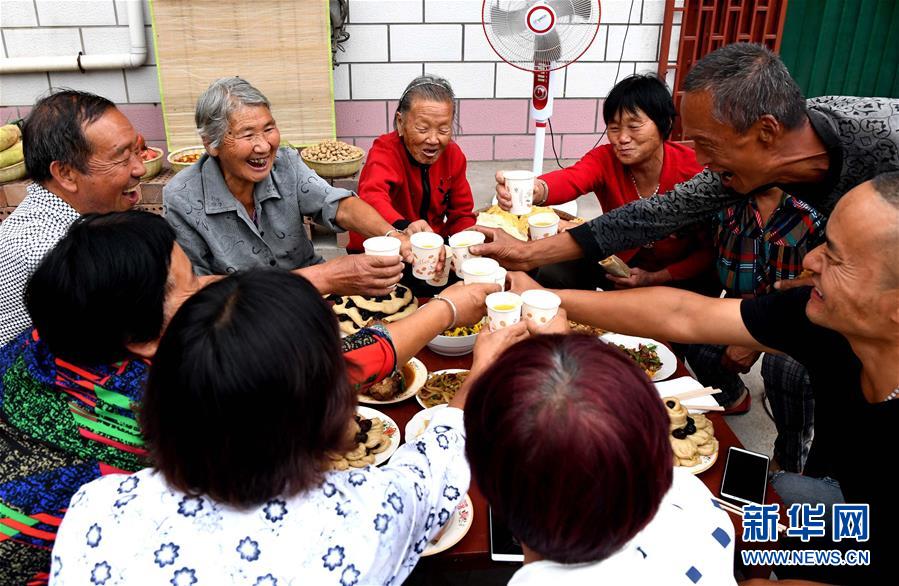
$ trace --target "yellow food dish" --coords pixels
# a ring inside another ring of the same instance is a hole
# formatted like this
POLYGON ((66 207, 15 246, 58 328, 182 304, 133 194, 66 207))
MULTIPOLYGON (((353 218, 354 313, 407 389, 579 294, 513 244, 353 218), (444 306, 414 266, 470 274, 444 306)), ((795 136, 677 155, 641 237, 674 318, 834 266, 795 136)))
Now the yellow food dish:
POLYGON ((484 325, 484 320, 472 326, 459 326, 443 332, 441 335, 453 337, 458 337, 474 335, 480 332, 484 325))

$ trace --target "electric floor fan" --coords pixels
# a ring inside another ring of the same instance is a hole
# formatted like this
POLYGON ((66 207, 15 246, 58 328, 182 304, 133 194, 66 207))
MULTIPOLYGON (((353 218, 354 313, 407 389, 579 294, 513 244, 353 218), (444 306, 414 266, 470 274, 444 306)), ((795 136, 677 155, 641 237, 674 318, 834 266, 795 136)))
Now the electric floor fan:
POLYGON ((554 72, 574 62, 584 54, 596 37, 599 28, 600 10, 599 0, 484 0, 482 7, 482 24, 488 42, 499 57, 511 66, 534 73, 530 110, 530 116, 535 120, 535 141, 532 171, 537 175, 542 174, 546 126, 553 109, 553 97, 558 76, 554 72))

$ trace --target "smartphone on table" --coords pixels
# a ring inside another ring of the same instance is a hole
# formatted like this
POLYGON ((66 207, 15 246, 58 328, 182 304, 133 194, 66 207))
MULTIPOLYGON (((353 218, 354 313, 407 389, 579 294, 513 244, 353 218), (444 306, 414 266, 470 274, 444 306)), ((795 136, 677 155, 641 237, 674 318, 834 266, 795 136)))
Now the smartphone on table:
POLYGON ((489 508, 490 550, 492 561, 515 562, 523 562, 524 558, 523 551, 519 543, 512 534, 503 520, 495 516, 491 508, 489 508))
POLYGON ((730 447, 728 453, 720 491, 721 497, 734 502, 741 506, 748 504, 764 504, 768 480, 769 456, 757 453, 740 448, 730 447))

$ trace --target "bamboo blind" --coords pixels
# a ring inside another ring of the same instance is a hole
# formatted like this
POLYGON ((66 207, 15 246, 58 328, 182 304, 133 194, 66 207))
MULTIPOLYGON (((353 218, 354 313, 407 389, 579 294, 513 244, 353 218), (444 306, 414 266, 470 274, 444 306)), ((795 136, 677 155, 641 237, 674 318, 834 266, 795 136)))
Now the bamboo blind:
POLYGON ((201 144, 194 122, 194 110, 199 95, 217 78, 236 75, 245 79, 264 93, 269 100, 284 141, 306 144, 335 136, 331 70, 330 33, 327 0, 269 0, 265 2, 245 2, 237 0, 152 0, 152 6, 158 70, 168 145, 170 150, 201 144))

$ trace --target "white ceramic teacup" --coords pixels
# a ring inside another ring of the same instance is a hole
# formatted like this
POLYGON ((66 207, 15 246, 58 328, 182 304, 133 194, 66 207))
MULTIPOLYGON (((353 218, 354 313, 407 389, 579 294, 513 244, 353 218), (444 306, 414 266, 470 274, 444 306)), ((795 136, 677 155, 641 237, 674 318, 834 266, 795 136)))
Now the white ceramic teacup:
POLYGON ((440 253, 444 245, 442 236, 432 232, 416 232, 410 237, 413 255, 413 275, 417 278, 423 280, 433 278, 440 253))
POLYGON ((535 179, 535 175, 532 171, 518 170, 511 170, 509 171, 503 171, 504 182, 511 196, 512 204, 509 212, 516 215, 524 215, 531 212, 535 179))

